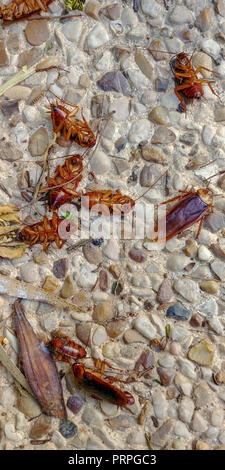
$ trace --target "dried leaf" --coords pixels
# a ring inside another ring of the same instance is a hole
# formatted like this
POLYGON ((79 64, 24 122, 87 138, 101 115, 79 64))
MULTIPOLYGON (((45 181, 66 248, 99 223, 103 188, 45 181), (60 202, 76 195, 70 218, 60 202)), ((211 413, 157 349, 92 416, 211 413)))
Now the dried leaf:
POLYGON ((61 419, 66 419, 67 415, 63 396, 62 387, 57 368, 50 354, 43 341, 39 340, 25 316, 21 303, 17 300, 14 305, 15 313, 14 318, 17 336, 19 342, 22 362, 24 371, 30 387, 45 413, 50 416, 54 416, 61 419))
POLYGON ((9 276, 0 275, 0 293, 19 298, 23 298, 48 303, 60 309, 67 309, 75 311, 83 312, 83 309, 70 302, 67 301, 51 293, 40 287, 34 286, 30 283, 25 282, 10 278, 9 276))
POLYGON ((8 214, 4 214, 1 216, 1 220, 3 220, 7 222, 14 222, 19 223, 20 221, 20 219, 19 215, 18 215, 14 213, 6 213, 8 214))
POLYGON ((18 207, 12 204, 8 204, 6 205, 1 205, 0 208, 0 217, 3 214, 5 214, 13 212, 17 210, 18 212, 18 207))
POLYGON ((10 358, 9 358, 2 345, 0 343, 0 360, 3 365, 19 384, 33 396, 32 392, 28 383, 26 379, 19 369, 16 366, 10 358))
POLYGON ((17 259, 23 256, 24 252, 25 252, 26 246, 22 247, 13 248, 13 247, 0 246, 0 257, 10 259, 17 259))
POLYGON ((7 234, 18 229, 20 229, 24 226, 18 225, 14 225, 12 226, 9 225, 5 226, 0 226, 0 236, 7 234))

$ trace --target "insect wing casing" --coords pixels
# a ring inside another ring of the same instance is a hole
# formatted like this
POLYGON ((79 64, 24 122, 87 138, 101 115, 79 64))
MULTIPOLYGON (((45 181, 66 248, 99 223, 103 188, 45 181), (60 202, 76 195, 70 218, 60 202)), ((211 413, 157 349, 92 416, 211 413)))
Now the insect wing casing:
POLYGON ((125 407, 130 404, 134 404, 134 400, 132 396, 129 392, 124 392, 119 389, 108 382, 82 365, 77 365, 73 365, 73 370, 75 377, 79 383, 87 392, 93 396, 98 399, 103 399, 108 401, 118 406, 125 407))
POLYGON ((194 192, 196 193, 191 193, 184 196, 169 211, 166 216, 166 241, 172 238, 179 233, 183 231, 206 216, 210 210, 210 205, 201 198, 198 192, 194 192))

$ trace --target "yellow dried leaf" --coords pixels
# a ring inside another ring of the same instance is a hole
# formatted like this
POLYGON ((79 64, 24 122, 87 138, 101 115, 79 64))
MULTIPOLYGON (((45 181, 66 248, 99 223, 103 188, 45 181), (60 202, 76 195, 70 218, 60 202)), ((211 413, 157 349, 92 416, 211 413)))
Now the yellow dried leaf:
POLYGON ((0 215, 15 212, 13 211, 17 211, 19 210, 18 207, 12 204, 9 204, 5 205, 1 205, 0 208, 0 215))
POLYGON ((14 225, 10 226, 3 226, 5 227, 0 226, 0 236, 1 236, 16 230, 22 227, 20 226, 22 225, 14 225))
POLYGON ((18 215, 14 213, 6 213, 8 214, 4 214, 1 216, 1 220, 2 219, 7 222, 15 222, 19 223, 20 222, 20 218, 19 215, 18 215))
POLYGON ((11 247, 0 246, 0 257, 4 258, 13 259, 22 257, 25 251, 26 247, 11 248, 11 247))

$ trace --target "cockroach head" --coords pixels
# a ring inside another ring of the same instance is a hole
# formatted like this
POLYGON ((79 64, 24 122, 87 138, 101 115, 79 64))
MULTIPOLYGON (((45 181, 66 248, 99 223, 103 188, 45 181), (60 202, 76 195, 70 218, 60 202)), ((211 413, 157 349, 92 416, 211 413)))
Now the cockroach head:
POLYGON ((207 188, 201 188, 203 189, 199 189, 198 192, 199 195, 204 202, 210 206, 214 205, 213 204, 213 194, 211 190, 207 188))

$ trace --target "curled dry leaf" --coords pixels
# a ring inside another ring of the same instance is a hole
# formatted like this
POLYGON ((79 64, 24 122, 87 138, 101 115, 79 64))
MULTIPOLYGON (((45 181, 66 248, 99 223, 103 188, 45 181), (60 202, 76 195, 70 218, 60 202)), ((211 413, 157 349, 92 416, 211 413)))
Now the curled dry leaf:
POLYGON ((72 311, 78 311, 83 312, 83 309, 70 302, 67 301, 51 293, 40 287, 34 286, 30 283, 25 282, 10 278, 9 276, 0 275, 0 293, 19 298, 23 298, 31 300, 35 300, 41 302, 45 302, 50 304, 60 309, 68 309, 72 311))
POLYGON ((21 303, 17 300, 14 305, 14 319, 16 331, 20 347, 21 356, 24 372, 31 389, 41 406, 44 413, 50 416, 54 416, 61 419, 66 419, 67 417, 65 405, 63 397, 62 387, 56 366, 50 354, 43 341, 39 340, 25 316, 21 303))
POLYGON ((10 259, 17 259, 22 257, 25 251, 26 247, 26 245, 13 248, 15 247, 0 246, 0 257, 10 259))

